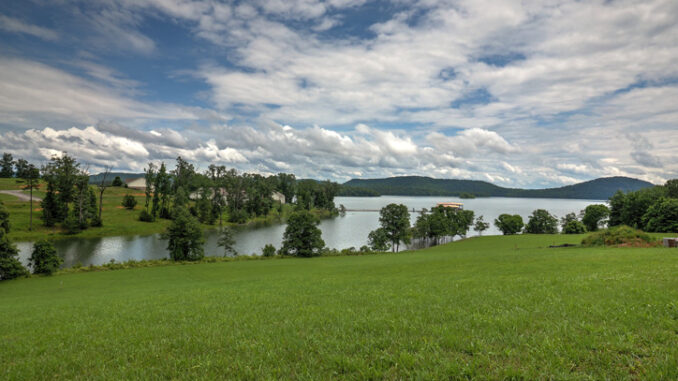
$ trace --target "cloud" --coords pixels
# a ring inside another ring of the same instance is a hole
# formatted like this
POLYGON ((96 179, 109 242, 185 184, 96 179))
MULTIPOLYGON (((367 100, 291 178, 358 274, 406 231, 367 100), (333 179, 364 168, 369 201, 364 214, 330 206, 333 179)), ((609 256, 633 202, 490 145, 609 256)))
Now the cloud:
POLYGON ((18 19, 13 18, 0 14, 0 29, 10 32, 26 34, 46 40, 51 41, 57 40, 59 37, 58 33, 52 30, 47 28, 26 23, 18 19))

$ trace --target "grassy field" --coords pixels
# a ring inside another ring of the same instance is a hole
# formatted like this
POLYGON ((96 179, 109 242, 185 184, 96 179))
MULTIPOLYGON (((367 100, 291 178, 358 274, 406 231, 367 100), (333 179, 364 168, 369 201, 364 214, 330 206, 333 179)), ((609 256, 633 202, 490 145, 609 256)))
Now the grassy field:
POLYGON ((0 379, 131 379, 204 379, 225 378, 248 379, 403 379, 678 379, 678 250, 659 248, 545 248, 552 243, 579 242, 582 236, 522 236, 474 238, 416 252, 348 257, 267 260, 172 266, 22 279, 0 282, 0 379))
MULTIPOLYGON (((102 218, 104 223, 103 227, 85 229, 74 236, 86 238, 112 236, 137 235, 146 235, 163 232, 171 221, 162 219, 158 219, 152 223, 138 221, 139 214, 144 205, 145 199, 144 191, 117 187, 110 187, 104 192, 102 218), (121 206, 122 199, 127 193, 134 194, 138 203, 133 211, 125 209, 121 206)), ((34 201, 33 212, 33 230, 29 232, 30 210, 29 202, 23 201, 12 195, 0 194, 0 199, 9 210, 12 227, 10 238, 15 241, 30 241, 48 237, 54 239, 73 237, 65 235, 60 227, 46 227, 42 225, 40 203, 34 201)), ((14 190, 21 189, 22 184, 17 183, 16 179, 0 179, 0 190, 14 190)), ((278 218, 272 214, 267 217, 261 217, 248 221, 253 224, 263 224, 272 222, 278 218)), ((43 190, 34 191, 34 196, 42 198, 44 194, 43 190)), ((291 206, 284 205, 284 214, 291 213, 291 206)), ((214 225, 203 225, 204 229, 214 229, 214 225)), ((228 218, 227 213, 223 214, 224 221, 228 218)))

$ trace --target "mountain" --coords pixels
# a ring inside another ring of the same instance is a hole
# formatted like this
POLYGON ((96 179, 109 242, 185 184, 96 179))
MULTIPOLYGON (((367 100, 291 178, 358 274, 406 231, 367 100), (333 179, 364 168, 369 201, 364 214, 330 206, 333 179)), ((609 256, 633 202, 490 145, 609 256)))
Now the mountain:
POLYGON ((618 189, 626 192, 654 186, 652 183, 627 177, 614 177, 602 178, 557 188, 537 189, 504 188, 484 181, 474 180, 440 179, 418 176, 403 176, 379 179, 352 179, 342 185, 341 195, 347 195, 371 191, 384 195, 431 196, 459 196, 463 194, 470 194, 480 197, 510 197, 543 198, 594 199, 600 200, 609 199, 618 189), (363 192, 355 192, 352 188, 360 189, 363 192))
MULTIPOLYGON (((106 183, 110 183, 114 180, 116 176, 119 176, 124 183, 126 179, 132 179, 142 177, 144 177, 145 173, 136 173, 116 172, 112 172, 107 175, 106 179, 106 183)), ((100 183, 103 177, 103 172, 98 174, 90 176, 89 181, 90 184, 96 184, 100 183)))

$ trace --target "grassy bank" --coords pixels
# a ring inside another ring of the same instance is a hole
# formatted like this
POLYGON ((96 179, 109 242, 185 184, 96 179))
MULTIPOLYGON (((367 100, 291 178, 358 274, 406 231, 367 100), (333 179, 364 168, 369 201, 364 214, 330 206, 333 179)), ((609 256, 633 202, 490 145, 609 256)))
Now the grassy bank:
MULTIPOLYGON (((108 187, 104 193, 103 202, 102 218, 104 223, 102 227, 92 228, 87 229, 75 235, 67 236, 60 227, 46 227, 42 225, 40 203, 34 201, 33 208, 33 230, 29 232, 30 212, 29 202, 23 201, 12 195, 0 194, 0 199, 9 210, 12 227, 10 238, 15 241, 31 241, 47 237, 54 239, 58 239, 66 237, 79 237, 88 238, 112 236, 139 235, 146 235, 163 232, 171 221, 162 219, 158 219, 152 223, 138 221, 138 217, 145 201, 145 195, 143 191, 118 187, 108 187), (134 210, 124 209, 121 205, 123 196, 129 193, 136 197, 138 204, 134 210)), ((282 212, 272 211, 268 216, 253 218, 246 224, 263 225, 278 222, 286 218, 291 212, 292 205, 284 205, 282 212)), ((0 190, 20 190, 22 184, 18 184, 15 179, 0 179, 0 190)), ((34 197, 44 198, 44 191, 34 191, 34 197)), ((216 225, 203 225, 203 229, 214 229, 216 225)), ((228 216, 225 212, 222 220, 227 221, 228 216)))
POLYGON ((117 271, 65 274, 47 278, 22 279, 0 283, 0 377, 8 379, 136 378, 235 379, 288 378, 294 379, 369 378, 592 379, 677 379, 678 369, 678 250, 658 248, 546 248, 550 244, 579 243, 581 236, 526 236, 475 238, 420 251, 386 255, 250 261, 142 268, 117 271))

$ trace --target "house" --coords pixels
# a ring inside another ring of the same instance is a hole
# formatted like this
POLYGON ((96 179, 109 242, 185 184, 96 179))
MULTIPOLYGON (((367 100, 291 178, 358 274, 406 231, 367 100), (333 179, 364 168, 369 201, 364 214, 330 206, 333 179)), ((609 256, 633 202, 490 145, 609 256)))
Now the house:
POLYGON ((145 190, 146 188, 146 181, 144 177, 140 177, 138 178, 129 178, 125 180, 125 182, 128 188, 136 189, 141 190, 145 190))
POLYGON ((281 204, 285 204, 286 202, 285 195, 279 192, 275 191, 273 191, 271 196, 274 201, 277 201, 281 203, 281 204))

